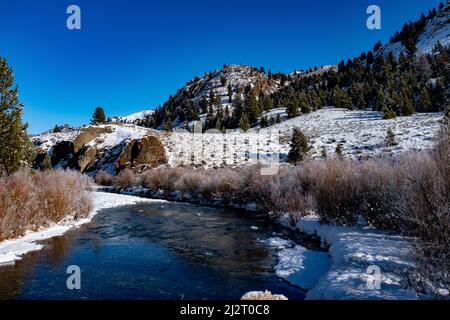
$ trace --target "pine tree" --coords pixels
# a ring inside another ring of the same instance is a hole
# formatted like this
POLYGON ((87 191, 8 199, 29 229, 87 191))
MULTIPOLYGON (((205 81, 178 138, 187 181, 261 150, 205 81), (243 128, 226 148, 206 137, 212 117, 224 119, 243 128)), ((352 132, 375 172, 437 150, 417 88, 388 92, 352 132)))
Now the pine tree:
POLYGON ((254 125, 257 121, 259 117, 260 113, 260 111, 258 101, 254 92, 250 91, 246 96, 245 98, 244 107, 246 112, 248 116, 248 119, 251 125, 254 125))
POLYGON ((338 143, 335 149, 335 152, 338 158, 342 158, 343 156, 343 145, 340 143, 338 143))
POLYGON ((293 118, 298 116, 300 115, 299 108, 299 104, 298 100, 294 97, 292 97, 289 101, 286 110, 289 118, 293 118))
POLYGON ((106 118, 104 110, 102 107, 97 107, 94 112, 93 115, 91 122, 92 124, 96 125, 100 124, 104 124, 106 122, 106 118))
POLYGON ((203 95, 199 103, 199 107, 201 111, 201 114, 206 114, 208 111, 208 106, 209 106, 207 98, 204 96, 203 95))
POLYGON ((310 149, 307 139, 305 135, 300 129, 296 128, 294 128, 293 133, 291 140, 290 146, 290 150, 288 154, 288 159, 290 163, 294 163, 295 164, 303 161, 306 157, 310 149))
POLYGON ((391 109, 392 108, 386 107, 383 110, 383 119, 387 120, 396 118, 397 116, 396 112, 391 109))
POLYGON ((4 172, 10 174, 18 170, 25 164, 31 164, 34 158, 34 152, 33 147, 27 133, 27 129, 28 125, 22 123, 23 106, 18 99, 18 87, 13 88, 14 82, 14 77, 12 69, 8 65, 5 59, 0 56, 0 173, 4 172))
POLYGON ((392 147, 397 145, 394 132, 393 132, 390 127, 387 131, 385 139, 385 145, 388 147, 392 147))
POLYGON ((247 115, 244 113, 241 118, 239 122, 239 128, 245 132, 249 130, 250 126, 250 123, 247 115))
POLYGON ((233 104, 233 110, 232 114, 233 124, 234 127, 239 127, 239 123, 241 119, 244 112, 244 109, 242 101, 241 96, 240 94, 237 94, 235 100, 233 104))
POLYGON ((58 125, 55 125, 55 126, 52 131, 53 133, 57 133, 61 132, 61 130, 58 125))
POLYGON ((164 128, 166 132, 172 132, 173 128, 172 126, 172 122, 170 117, 168 117, 168 120, 167 118, 165 126, 164 128))
POLYGON ((260 126, 261 128, 265 128, 269 126, 269 121, 266 115, 263 115, 261 118, 260 122, 260 126))
POLYGON ((419 111, 422 112, 430 112, 432 105, 430 98, 428 87, 424 86, 421 92, 419 103, 419 111))
POLYGON ((230 83, 229 82, 227 90, 228 92, 228 102, 231 103, 232 103, 233 93, 232 87, 230 83))
POLYGON ((42 169, 43 171, 47 171, 52 169, 52 164, 50 156, 47 153, 44 158, 44 160, 42 164, 42 169))
POLYGON ((282 121, 280 114, 277 114, 276 119, 275 123, 276 121, 276 124, 280 124, 282 121))

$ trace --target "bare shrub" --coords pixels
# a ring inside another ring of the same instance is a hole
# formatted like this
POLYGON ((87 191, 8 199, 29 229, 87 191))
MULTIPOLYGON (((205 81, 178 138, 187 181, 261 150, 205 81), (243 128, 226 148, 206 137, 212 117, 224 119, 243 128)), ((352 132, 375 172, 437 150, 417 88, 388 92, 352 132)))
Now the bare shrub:
POLYGON ((363 202, 363 197, 364 189, 363 187, 361 173, 357 168, 357 164, 350 160, 331 159, 323 163, 322 169, 318 171, 316 183, 314 190, 314 195, 317 201, 319 213, 327 221, 334 221, 343 224, 354 224, 356 220, 357 214, 363 202))
POLYGON ((124 188, 128 188, 136 185, 137 179, 134 172, 130 169, 125 169, 120 172, 114 179, 113 184, 116 186, 124 188))
POLYGON ((450 143, 442 139, 438 146, 429 155, 423 154, 408 158, 401 163, 404 169, 401 187, 398 191, 393 206, 394 211, 404 222, 402 229, 403 233, 416 237, 420 241, 417 253, 425 262, 441 266, 447 273, 447 279, 450 268, 450 154, 450 143))
POLYGON ((2 200, 0 203, 0 240, 15 238, 21 236, 28 230, 37 230, 41 227, 46 227, 53 223, 59 222, 65 218, 70 218, 77 219, 87 217, 92 208, 92 201, 89 195, 83 190, 92 184, 90 179, 78 173, 71 171, 55 171, 37 172, 33 173, 27 170, 22 170, 9 176, 4 176, 0 177, 0 197, 2 200))
POLYGON ((181 167, 177 167, 173 168, 159 168, 146 171, 142 176, 139 183, 144 187, 149 188, 155 191, 162 190, 171 192, 175 190, 175 183, 188 169, 181 167))
POLYGON ((95 178, 95 182, 100 185, 105 186, 109 186, 113 185, 114 179, 114 177, 110 174, 107 172, 103 170, 100 170, 97 174, 95 178))

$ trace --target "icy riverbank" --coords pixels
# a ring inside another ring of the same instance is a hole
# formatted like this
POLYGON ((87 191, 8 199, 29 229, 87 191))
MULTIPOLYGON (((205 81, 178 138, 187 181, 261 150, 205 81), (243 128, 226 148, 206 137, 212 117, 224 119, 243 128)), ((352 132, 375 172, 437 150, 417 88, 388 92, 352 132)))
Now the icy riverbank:
POLYGON ((147 199, 126 195, 98 192, 90 192, 92 195, 94 204, 94 208, 87 219, 75 220, 65 220, 51 227, 35 232, 28 232, 25 236, 18 239, 7 240, 0 243, 0 266, 3 264, 13 264, 17 260, 21 260, 21 256, 29 252, 39 250, 43 248, 43 245, 38 243, 39 241, 62 235, 72 228, 78 227, 91 221, 94 216, 101 210, 118 206, 135 204, 141 202, 160 202, 164 200, 155 200, 147 199))
MULTIPOLYGON (((392 235, 366 227, 362 228, 345 227, 321 224, 317 216, 310 216, 301 219, 296 225, 296 229, 311 235, 316 235, 320 237, 324 246, 329 246, 329 252, 331 263, 329 270, 319 279, 317 283, 307 294, 306 298, 311 300, 322 299, 391 299, 402 300, 419 299, 418 295, 407 283, 407 273, 415 268, 415 263, 412 257, 412 246, 408 240, 400 236, 392 235), (380 270, 379 277, 370 271, 380 270)), ((302 285, 301 278, 302 269, 296 270, 293 265, 291 273, 287 272, 284 278, 295 284, 302 285)), ((295 262, 298 256, 302 257, 302 252, 291 252, 288 260, 295 262)), ((288 225, 288 219, 281 218, 281 223, 288 225)), ((280 264, 285 264, 281 259, 280 264)))

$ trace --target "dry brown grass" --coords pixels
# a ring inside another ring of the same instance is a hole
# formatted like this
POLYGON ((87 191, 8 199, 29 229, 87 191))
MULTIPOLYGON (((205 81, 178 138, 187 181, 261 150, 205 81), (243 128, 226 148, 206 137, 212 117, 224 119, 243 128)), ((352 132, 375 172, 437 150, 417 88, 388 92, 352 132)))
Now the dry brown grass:
POLYGON ((71 217, 75 219, 87 217, 92 208, 92 203, 91 199, 84 189, 90 185, 90 179, 78 173, 71 171, 57 171, 35 172, 33 173, 28 170, 22 170, 14 174, 0 177, 0 240, 15 238, 24 235, 25 231, 38 229, 60 221, 67 217, 71 217))

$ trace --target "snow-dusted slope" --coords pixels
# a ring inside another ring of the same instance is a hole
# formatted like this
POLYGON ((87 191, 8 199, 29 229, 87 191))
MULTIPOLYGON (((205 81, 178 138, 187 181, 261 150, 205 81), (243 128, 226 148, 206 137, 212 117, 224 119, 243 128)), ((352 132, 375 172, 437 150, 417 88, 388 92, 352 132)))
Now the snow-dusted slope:
MULTIPOLYGON (((418 55, 427 54, 431 53, 436 44, 439 42, 444 46, 450 46, 450 2, 448 2, 443 9, 439 11, 436 17, 429 21, 427 23, 423 31, 418 38, 416 46, 418 55)), ((391 51, 397 58, 402 52, 406 54, 406 50, 404 46, 401 42, 397 42, 393 43, 389 43, 382 47, 379 52, 386 55, 391 51)))
POLYGON ((131 114, 127 116, 117 116, 111 119, 113 123, 122 124, 137 124, 148 116, 154 114, 154 110, 145 110, 143 111, 131 114))
POLYGON ((290 138, 294 128, 300 128, 307 136, 312 148, 310 154, 312 158, 320 158, 323 147, 330 156, 334 155, 337 144, 342 144, 343 154, 351 158, 371 157, 396 154, 412 150, 418 151, 430 148, 434 145, 436 135, 439 130, 443 114, 418 114, 408 117, 400 117, 390 120, 384 120, 382 113, 369 111, 351 111, 344 109, 328 108, 294 118, 265 129, 253 129, 244 135, 228 134, 199 134, 196 139, 192 133, 178 134, 169 134, 161 137, 169 158, 169 164, 202 164, 208 167, 220 166, 225 163, 232 166, 247 164, 259 155, 263 157, 267 155, 278 156, 282 160, 286 159, 289 149, 290 138), (394 147, 386 147, 384 141, 389 127, 395 134, 398 145, 394 147))
MULTIPOLYGON (((94 150, 95 158, 101 158, 91 170, 104 169, 114 174, 116 162, 112 161, 121 155, 130 141, 150 135, 158 137, 164 147, 169 165, 195 165, 214 167, 226 165, 233 166, 246 165, 258 159, 267 158, 285 160, 289 150, 290 137, 294 128, 300 128, 307 136, 312 148, 310 154, 312 158, 320 158, 324 147, 329 156, 334 155, 337 144, 341 144, 344 155, 354 158, 372 157, 396 154, 412 150, 418 151, 430 148, 434 145, 436 135, 440 127, 440 121, 444 116, 438 113, 430 114, 418 114, 408 117, 400 117, 390 120, 384 120, 381 112, 363 111, 351 111, 344 109, 327 108, 291 119, 267 128, 259 130, 255 128, 244 134, 225 134, 217 133, 193 134, 186 131, 182 133, 168 133, 132 125, 108 125, 96 127, 105 130, 98 133, 95 138, 83 143, 89 150, 94 150), (389 127, 395 134, 398 145, 394 147, 386 147, 384 141, 389 127)), ((55 146, 62 141, 74 142, 79 132, 45 134, 34 138, 35 144, 51 154, 55 146)), ((282 109, 274 109, 273 112, 284 116, 282 109)), ((63 161, 67 158, 62 156, 63 161)))

